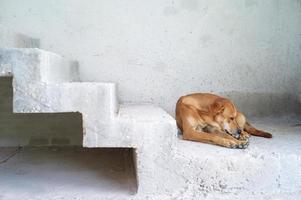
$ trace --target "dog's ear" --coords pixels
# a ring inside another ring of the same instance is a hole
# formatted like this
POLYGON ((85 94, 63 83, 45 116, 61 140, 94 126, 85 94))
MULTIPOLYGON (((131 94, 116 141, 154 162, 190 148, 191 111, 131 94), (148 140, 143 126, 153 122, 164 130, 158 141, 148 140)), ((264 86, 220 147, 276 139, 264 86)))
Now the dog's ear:
POLYGON ((214 115, 222 113, 225 109, 225 107, 223 103, 223 101, 216 101, 211 105, 211 109, 212 113, 216 114, 214 115))

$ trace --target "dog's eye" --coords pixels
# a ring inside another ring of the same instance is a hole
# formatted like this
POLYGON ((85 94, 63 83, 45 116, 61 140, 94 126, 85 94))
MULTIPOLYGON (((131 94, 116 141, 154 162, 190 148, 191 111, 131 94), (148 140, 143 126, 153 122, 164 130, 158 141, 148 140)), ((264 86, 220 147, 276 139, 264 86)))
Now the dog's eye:
POLYGON ((230 120, 234 120, 233 116, 231 119, 230 117, 230 120))

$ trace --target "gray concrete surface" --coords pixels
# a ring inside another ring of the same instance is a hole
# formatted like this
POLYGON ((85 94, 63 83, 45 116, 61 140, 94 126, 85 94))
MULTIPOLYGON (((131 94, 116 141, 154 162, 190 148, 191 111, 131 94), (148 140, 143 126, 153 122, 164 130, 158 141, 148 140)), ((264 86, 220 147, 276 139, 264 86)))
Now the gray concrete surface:
MULTIPOLYGON (((203 196, 214 199, 224 197, 226 193, 230 199, 252 198, 261 199, 280 194, 286 197, 298 194, 301 183, 288 181, 300 175, 291 172, 300 168, 299 147, 299 142, 291 144, 287 151, 279 151, 277 141, 270 146, 264 145, 262 149, 258 148, 246 153, 231 150, 211 145, 207 148, 206 144, 195 143, 179 140, 177 136, 177 127, 174 119, 162 109, 151 105, 117 105, 115 92, 102 92, 107 90, 105 83, 67 82, 70 77, 60 73, 49 75, 50 70, 44 70, 51 66, 47 56, 37 60, 35 54, 42 51, 37 49, 14 49, 1 55, 8 55, 4 61, 12 67, 14 94, 14 111, 29 113, 79 111, 83 116, 83 136, 89 140, 83 140, 83 147, 128 147, 136 149, 134 158, 137 175, 138 193, 134 196, 128 196, 128 198, 142 199, 148 197, 153 199, 164 198, 171 199, 180 198, 184 195, 192 195, 190 199, 199 198, 203 196), (263 184, 262 189, 252 188, 250 185, 263 182, 262 175, 268 177, 263 184), (255 156, 268 148, 274 152, 265 151, 264 156, 255 156), (294 164, 290 166, 281 166, 287 162, 292 159, 294 164), (280 188, 279 182, 284 180, 284 182, 280 188), (207 171, 214 174, 215 176, 208 175, 207 171), (203 156, 202 151, 210 157, 203 156), (237 167, 232 170, 233 165, 237 167), (49 79, 44 77, 54 77, 49 79), (259 172, 262 176, 257 176, 259 172)), ((297 133, 278 120, 274 121, 277 117, 276 113, 270 121, 265 121, 265 125, 270 125, 267 130, 275 125, 275 132, 283 126, 286 132, 292 132, 298 138, 297 133)), ((54 138, 55 143, 63 143, 69 140, 65 138, 54 138)), ((46 145, 47 139, 35 138, 37 143, 46 145)), ((286 122, 299 123, 299 118, 286 120, 286 122)), ((287 135, 281 139, 281 143, 292 139, 287 135)), ((113 199, 126 197, 117 195, 113 199)), ((278 108, 271 104, 271 110, 278 108)), ((87 197, 95 197, 90 192, 87 197)), ((72 197, 81 195, 71 193, 72 197)))
POLYGON ((273 117, 277 117, 291 115, 301 115, 301 102, 298 96, 298 89, 296 89, 296 93, 282 92, 284 93, 260 92, 221 92, 220 95, 226 97, 230 99, 235 103, 236 107, 248 117, 266 117, 268 116, 273 117))
POLYGON ((271 132, 273 136, 272 140, 258 137, 251 137, 249 147, 244 150, 227 149, 211 145, 179 140, 175 146, 174 161, 173 167, 178 169, 175 173, 180 177, 184 179, 183 184, 183 188, 178 190, 174 195, 174 199, 180 199, 185 196, 185 199, 288 199, 301 199, 301 193, 301 128, 300 124, 301 120, 301 116, 289 116, 277 118, 254 118, 250 120, 257 128, 271 132))
POLYGON ((90 147, 101 147, 97 144, 98 136, 111 138, 107 129, 108 125, 116 115, 118 106, 115 83, 87 82, 80 82, 73 77, 78 77, 76 72, 78 72, 66 59, 54 53, 35 48, 0 48, 0 69, 5 66, 2 76, 13 75, 13 111, 16 113, 51 113, 74 112, 80 112, 82 116, 83 130, 83 146, 90 147))
POLYGON ((33 146, 58 145, 82 145, 82 116, 78 113, 62 113, 44 114, 40 113, 36 114, 19 114, 13 113, 13 98, 12 77, 0 77, 0 146, 8 146, 29 145, 33 146))
MULTIPOLYGON (((83 0, 59 0, 51 1, 29 0, 25 3, 19 0, 0 0, 0 23, 28 35, 41 39, 41 48, 61 54, 70 59, 79 61, 82 80, 86 81, 117 82, 119 89, 118 95, 122 103, 136 103, 147 102, 157 104, 172 114, 174 110, 175 103, 180 96, 192 92, 212 92, 216 93, 233 92, 239 92, 241 97, 237 96, 236 100, 238 104, 243 103, 250 93, 261 94, 263 100, 270 103, 270 97, 287 93, 294 94, 298 89, 300 94, 301 60, 300 50, 301 40, 301 25, 300 0, 227 0, 223 1, 215 0, 157 0, 147 1, 135 0, 128 2, 113 0, 92 0, 88 2, 83 0)), ((246 111, 252 110, 251 106, 246 111)))
MULTIPOLYGON (((142 200, 146 199, 155 200, 195 200, 199 199, 216 200, 238 200, 243 199, 250 200, 254 199, 263 200, 271 199, 284 200, 297 200, 301 198, 301 157, 301 147, 300 143, 301 131, 300 127, 301 121, 300 117, 289 116, 280 118, 256 118, 252 119, 253 124, 260 128, 264 129, 273 133, 273 139, 267 139, 256 137, 251 138, 250 146, 246 150, 228 149, 212 145, 180 140, 175 143, 172 148, 173 153, 164 160, 155 160, 158 174, 165 168, 165 175, 160 173, 163 185, 171 187, 169 191, 164 193, 160 192, 132 194, 135 188, 134 176, 126 170, 124 162, 132 162, 127 156, 123 157, 124 151, 108 149, 92 150, 87 149, 81 150, 69 148, 62 149, 28 148, 22 150, 5 163, 0 165, 0 188, 1 194, 0 199, 10 200, 15 199, 21 195, 24 200, 53 199, 60 200, 64 199, 123 200, 142 200)), ((0 148, 0 159, 6 158, 16 148, 0 148)))
POLYGON ((40 43, 41 42, 37 39, 31 38, 25 35, 11 29, 9 29, 6 27, 0 24, 0 47, 7 47, 26 48, 32 48, 39 47, 40 43))
MULTIPOLYGON (((5 48, 0 50, 1 59, 0 66, 11 66, 4 69, 12 71, 1 76, 13 75, 13 111, 20 113, 49 113, 72 112, 79 112, 82 114, 83 146, 92 148, 99 147, 115 147, 113 148, 126 147, 137 148, 136 155, 136 163, 137 178, 139 183, 138 192, 145 194, 154 192, 165 193, 169 185, 164 185, 160 179, 165 171, 157 168, 155 160, 161 160, 170 156, 172 142, 175 142, 177 130, 175 120, 162 109, 158 107, 150 105, 141 105, 137 106, 131 105, 122 106, 118 112, 118 103, 116 99, 116 88, 114 83, 74 82, 69 72, 70 65, 61 65, 61 57, 55 54, 38 49, 9 49, 5 48), (156 146, 155 150, 152 146, 156 146)), ((37 144, 47 145, 47 139, 43 138, 34 138, 37 144)), ((62 143, 68 139, 62 138, 59 143, 62 143)))
MULTIPOLYGON (((107 197, 121 196, 134 194, 136 190, 136 181, 131 155, 130 149, 85 149, 77 147, 28 147, 20 150, 19 152, 4 163, 0 163, 0 199, 10 200, 23 198, 27 200, 32 199, 78 199, 82 196, 86 196, 88 200, 91 195, 98 198, 107 197)), ((5 148, 0 148, 0 162, 15 151, 15 147, 5 148)))
MULTIPOLYGON (((74 83, 68 70, 61 69, 65 66, 61 56, 36 49, 17 49, 2 55, 7 55, 1 58, 2 76, 14 76, 14 110, 20 112, 55 112, 80 111, 83 115, 84 137, 90 139, 82 142, 84 146, 95 147, 129 147, 136 148, 133 158, 138 180, 138 193, 134 195, 125 194, 119 186, 108 194, 102 190, 95 192, 85 188, 76 187, 76 192, 68 189, 74 177, 61 164, 56 165, 60 159, 47 159, 52 156, 46 152, 44 159, 50 161, 44 166, 46 170, 41 176, 45 175, 51 181, 52 166, 55 165, 64 172, 58 176, 66 182, 59 188, 54 188, 34 197, 38 199, 196 199, 204 198, 209 199, 300 199, 301 194, 300 161, 300 118, 292 115, 285 120, 278 115, 298 114, 300 110, 298 100, 298 89, 300 78, 299 58, 297 53, 292 55, 292 51, 296 50, 299 39, 293 35, 299 31, 295 26, 288 30, 285 36, 277 31, 272 35, 277 43, 266 41, 263 32, 258 33, 258 37, 248 37, 247 32, 242 32, 244 37, 251 39, 244 44, 251 48, 246 50, 250 55, 243 57, 238 61, 250 61, 245 69, 224 59, 222 64, 231 64, 221 69, 215 65, 210 68, 190 68, 185 72, 180 70, 182 75, 191 75, 195 70, 206 75, 201 88, 232 95, 238 100, 238 107, 242 109, 249 109, 251 116, 261 116, 274 114, 272 118, 259 118, 254 121, 256 125, 273 133, 275 137, 270 140, 259 138, 250 139, 252 144, 247 150, 239 150, 227 149, 211 145, 179 140, 175 120, 163 110, 155 106, 149 105, 121 105, 117 115, 111 114, 116 112, 118 107, 117 100, 112 101, 103 97, 112 97, 116 99, 115 89, 111 92, 104 92, 106 84, 98 83, 86 83, 80 82, 74 83), (226 74, 222 80, 216 78, 214 83, 210 81, 216 70, 221 74, 226 74), (254 52, 252 44, 261 44, 263 49, 254 52), (287 45, 291 48, 284 55, 282 47, 287 45), (244 77, 243 83, 237 84, 241 77, 244 77), (65 189, 69 192, 62 195, 61 191, 65 189), (239 73, 231 73, 239 67, 239 73), (99 107, 104 108, 107 112, 102 112, 99 107), (253 39, 263 38, 259 42, 253 39), (114 103, 107 106, 106 102, 114 103), (251 58, 256 57, 255 63, 251 58), (227 88, 234 88, 230 92, 227 88), (41 57, 36 55, 47 55, 41 57)), ((271 27, 276 28, 291 17, 293 2, 286 4, 267 1, 260 5, 269 20, 275 15, 281 16, 281 23, 276 18, 271 27), (286 15, 266 11, 271 6, 286 15)), ((153 86, 158 90, 154 96, 163 94, 159 86, 165 83, 158 77, 157 82, 153 81, 152 73, 146 70, 149 79, 144 79, 143 84, 151 79, 153 86)), ((48 145, 50 140, 40 136, 31 138, 29 145, 48 145)), ((17 163, 25 163, 35 161, 36 153, 29 151, 28 157, 17 157, 17 163)), ((63 137, 54 137, 50 139, 53 144, 66 144, 70 139, 63 137)), ((32 199, 36 191, 29 189, 22 193, 25 198, 32 199)), ((105 190, 108 185, 112 186, 111 181, 105 179, 95 184, 100 184, 105 190)), ((245 1, 244 6, 248 7, 257 6, 256 1, 250 2, 245 1)), ((14 179, 14 173, 0 180, 14 179)), ((16 198, 17 193, 11 192, 9 198, 16 198)), ((174 97, 174 93, 169 89, 170 97, 174 97)), ((71 166, 76 168, 76 162, 71 162, 71 166)), ((14 185, 8 185, 9 189, 15 189, 14 185)), ((47 186, 50 181, 46 180, 43 184, 47 186)), ((241 9, 241 4, 229 4, 236 5, 241 9)), ((144 92, 151 92, 148 87, 144 92)), ((85 156, 81 156, 80 161, 84 160, 85 156)), ((194 84, 188 81, 185 85, 194 84)), ((30 180, 33 173, 28 174, 30 180)), ((241 49, 233 48, 242 53, 241 49)), ((261 25, 259 30, 265 30, 261 25)), ((138 78, 134 85, 140 82, 138 78)), ((175 73, 167 71, 169 75, 175 73)), ((122 187, 129 187, 122 183, 122 187)), ((224 56, 230 57, 227 52, 224 56)), ((267 31, 269 38, 271 32, 267 31)), ((195 83, 200 83, 198 78, 195 83)), ((182 88, 177 88, 177 93, 182 88)), ((33 124, 31 119, 28 124, 33 124)), ((133 70, 138 74, 139 70, 133 70)), ((127 74, 119 72, 115 74, 127 74)), ((87 176, 87 180, 93 180, 87 176)), ((191 58, 196 55, 191 54, 191 58)))

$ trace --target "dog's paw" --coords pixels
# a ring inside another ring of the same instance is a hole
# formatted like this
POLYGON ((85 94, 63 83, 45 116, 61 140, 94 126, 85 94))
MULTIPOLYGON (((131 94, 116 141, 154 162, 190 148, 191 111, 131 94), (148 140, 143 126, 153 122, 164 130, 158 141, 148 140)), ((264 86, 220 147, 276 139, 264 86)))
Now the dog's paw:
POLYGON ((240 135, 239 140, 248 140, 250 136, 247 132, 243 131, 240 135))
POLYGON ((239 149, 244 149, 248 147, 249 143, 249 139, 247 138, 244 140, 238 140, 234 142, 232 142, 232 145, 231 143, 230 148, 239 149))
POLYGON ((238 148, 241 149, 246 149, 247 148, 249 144, 249 140, 248 139, 246 140, 242 143, 238 145, 238 148))

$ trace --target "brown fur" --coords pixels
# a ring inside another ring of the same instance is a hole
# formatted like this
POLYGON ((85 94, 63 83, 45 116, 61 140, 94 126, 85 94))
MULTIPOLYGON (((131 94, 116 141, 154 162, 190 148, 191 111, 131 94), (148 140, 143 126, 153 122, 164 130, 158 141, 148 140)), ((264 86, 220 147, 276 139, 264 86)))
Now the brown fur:
POLYGON ((272 134, 259 130, 258 130, 248 123, 244 115, 236 110, 236 108, 231 101, 213 94, 205 93, 195 93, 180 98, 177 103, 176 108, 176 119, 178 127, 183 132, 183 139, 188 140, 201 142, 214 144, 230 148, 246 148, 248 145, 249 134, 262 137, 271 138, 272 134))

